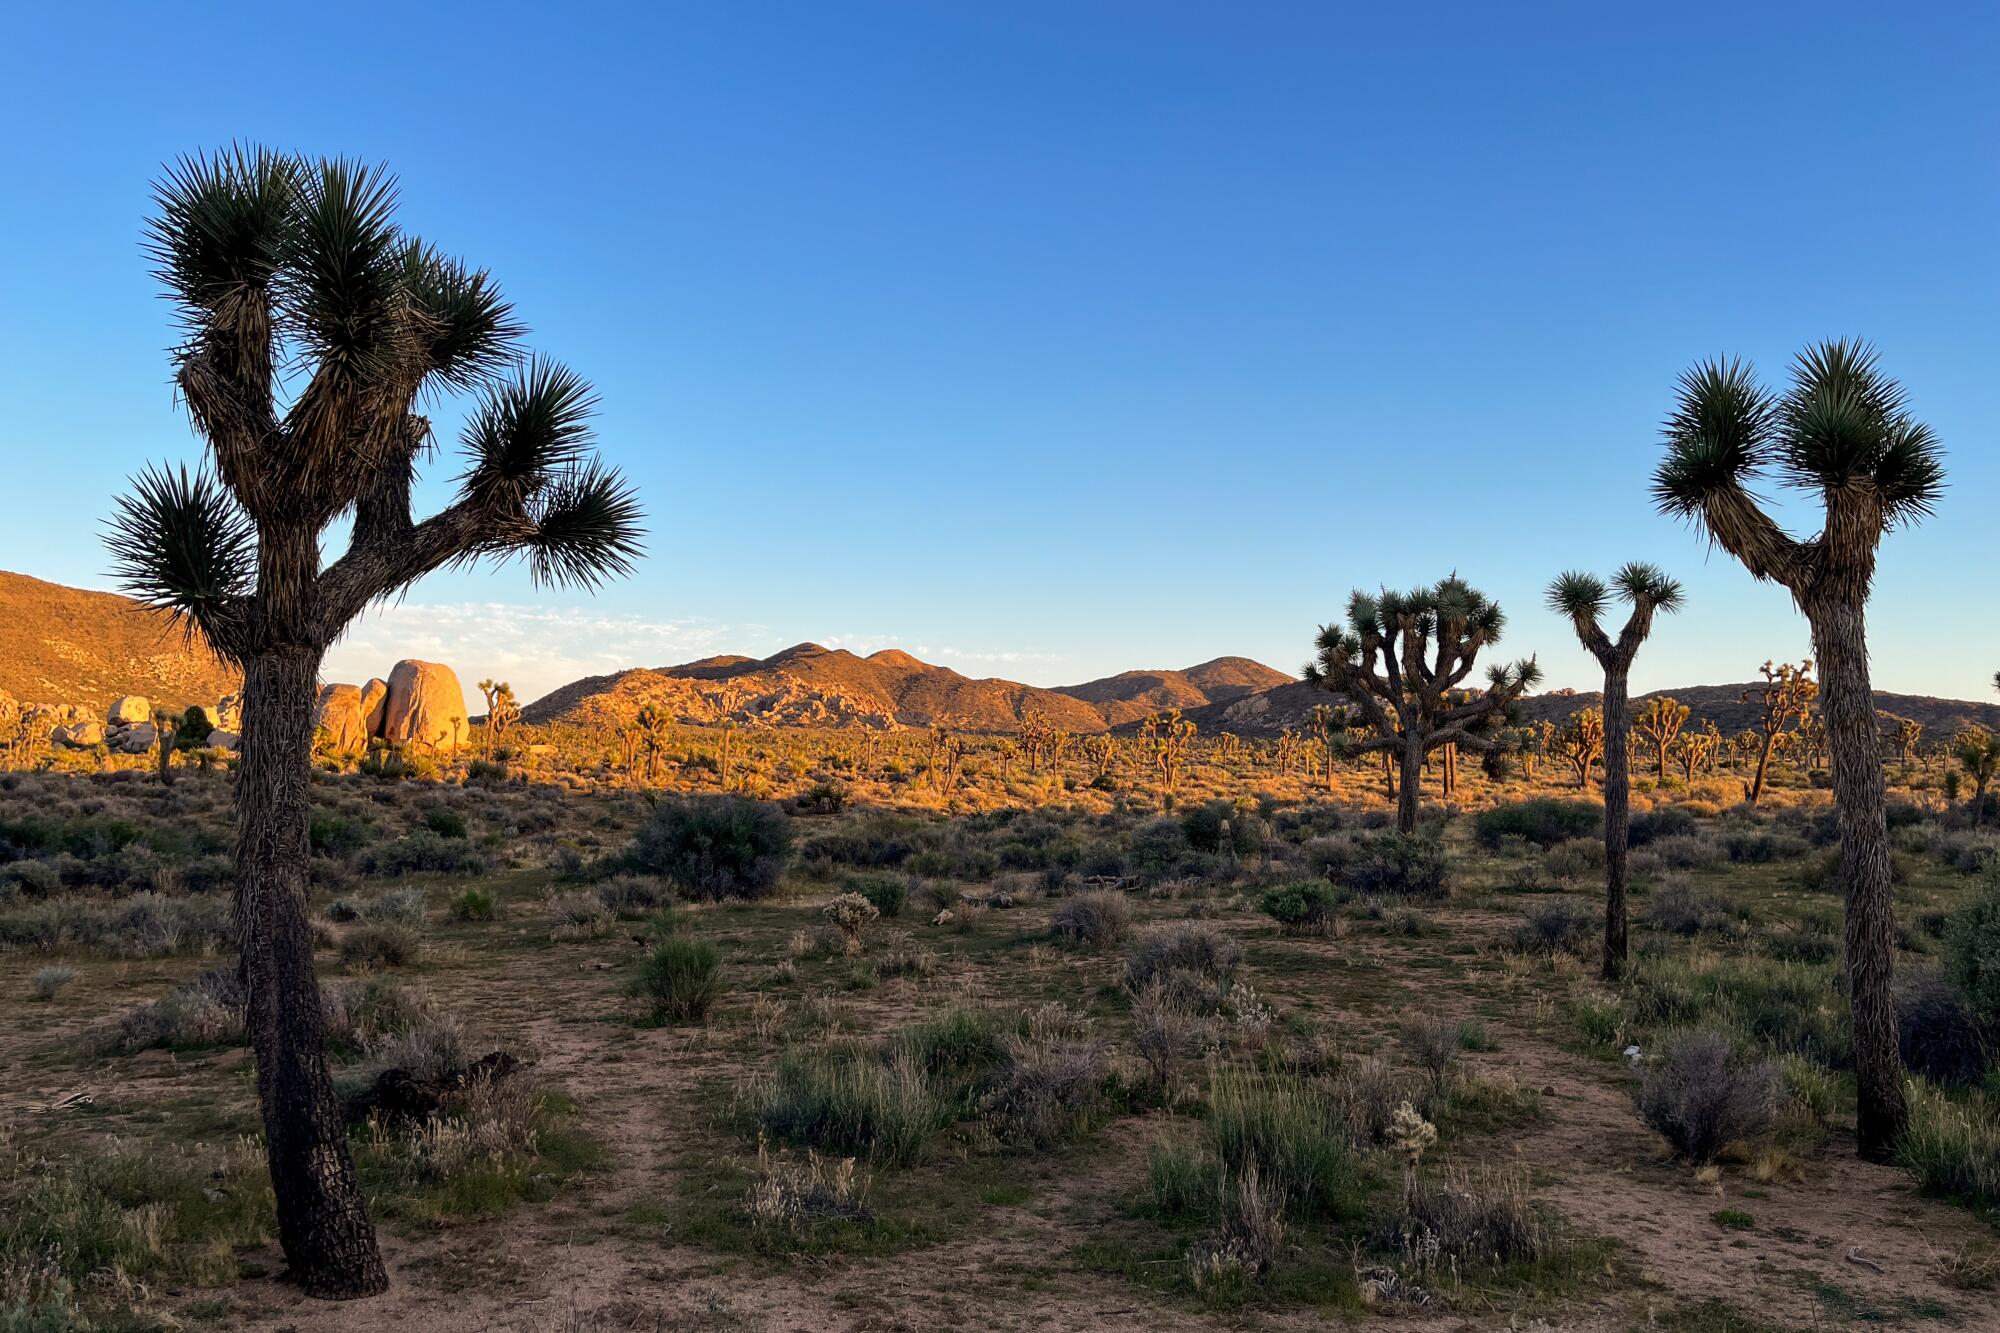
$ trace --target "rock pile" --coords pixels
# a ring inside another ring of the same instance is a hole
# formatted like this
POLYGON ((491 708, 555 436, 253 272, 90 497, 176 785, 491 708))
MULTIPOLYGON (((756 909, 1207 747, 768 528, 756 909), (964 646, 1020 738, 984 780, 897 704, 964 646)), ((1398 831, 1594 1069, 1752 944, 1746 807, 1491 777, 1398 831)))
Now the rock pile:
POLYGON ((360 686, 332 682, 321 688, 316 719, 320 745, 338 754, 364 753, 373 739, 394 746, 411 746, 441 752, 461 749, 470 744, 470 725, 462 687, 455 673, 448 666, 413 659, 396 662, 386 681, 377 677, 360 686))

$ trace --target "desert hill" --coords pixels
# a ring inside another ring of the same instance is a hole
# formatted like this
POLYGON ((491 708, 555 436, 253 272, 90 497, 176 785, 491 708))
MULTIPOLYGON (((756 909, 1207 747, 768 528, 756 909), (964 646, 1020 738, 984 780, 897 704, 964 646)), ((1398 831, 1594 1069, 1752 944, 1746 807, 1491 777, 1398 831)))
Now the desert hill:
MULTIPOLYGON (((1328 693, 1298 681, 1240 698, 1188 711, 1204 735, 1227 730, 1245 736, 1271 736, 1288 727, 1305 732, 1313 706, 1331 701, 1328 693)), ((1876 691, 1877 711, 1920 722, 1931 740, 1948 736, 1970 722, 2000 731, 2000 704, 1876 691)), ((1748 683, 1677 687, 1634 696, 1634 707, 1658 695, 1670 696, 1690 707, 1694 726, 1710 719, 1726 736, 1752 726, 1756 706, 1740 702, 1743 692, 1753 687, 1748 683)), ((1565 691, 1529 696, 1520 701, 1523 720, 1561 721, 1579 710, 1601 706, 1601 692, 1565 691)))
POLYGON ((1132 672, 1076 686, 1048 689, 1005 680, 972 678, 889 648, 866 656, 805 642, 765 659, 721 655, 673 667, 638 669, 576 681, 534 701, 524 712, 526 721, 622 725, 648 704, 666 709, 676 720, 693 723, 750 722, 768 725, 851 726, 879 729, 944 723, 963 730, 1000 733, 1017 731, 1024 719, 1037 715, 1074 734, 1100 732, 1162 707, 1200 707, 1265 688, 1288 677, 1245 658, 1220 658, 1183 671, 1132 672))
POLYGON ((120 595, 76 589, 0 570, 0 689, 22 703, 83 704, 100 713, 114 698, 137 694, 176 709, 199 703, 209 705, 240 688, 240 674, 216 661, 198 641, 190 644, 166 618, 120 595))
POLYGON ((1092 704, 1109 724, 1115 726, 1136 722, 1151 713, 1172 707, 1186 711, 1227 702, 1293 682, 1290 676, 1247 658, 1226 655, 1183 670, 1148 670, 1130 671, 1078 685, 1054 687, 1058 692, 1092 704))

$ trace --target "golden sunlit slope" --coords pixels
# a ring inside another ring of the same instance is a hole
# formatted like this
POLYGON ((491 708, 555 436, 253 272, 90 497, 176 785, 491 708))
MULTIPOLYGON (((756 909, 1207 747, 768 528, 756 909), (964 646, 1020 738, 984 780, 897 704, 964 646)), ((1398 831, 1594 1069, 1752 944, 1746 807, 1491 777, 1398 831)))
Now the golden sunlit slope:
POLYGON ((114 698, 137 694, 175 709, 194 704, 210 705, 240 687, 240 675, 216 661, 197 641, 190 644, 166 618, 121 595, 75 589, 0 570, 0 689, 22 703, 82 703, 100 714, 114 698))

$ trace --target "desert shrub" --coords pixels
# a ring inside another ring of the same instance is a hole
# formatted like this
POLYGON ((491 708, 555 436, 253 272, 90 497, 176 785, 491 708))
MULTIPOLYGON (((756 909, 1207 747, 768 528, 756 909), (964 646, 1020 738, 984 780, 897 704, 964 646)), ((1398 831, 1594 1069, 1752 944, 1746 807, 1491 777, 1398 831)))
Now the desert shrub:
POLYGON ((38 901, 0 915, 0 946, 32 948, 46 952, 69 944, 117 959, 143 959, 213 952, 234 942, 227 903, 212 898, 170 898, 148 892, 111 902, 90 902, 67 898, 38 901))
POLYGON ((875 814, 850 823, 847 827, 825 830, 814 835, 800 845, 800 860, 808 866, 840 866, 863 869, 878 869, 901 866, 913 854, 916 825, 905 817, 875 814))
POLYGON ((1931 843, 1931 851, 1945 866, 1970 875, 1983 874, 1993 867, 2000 866, 2000 834, 1981 830, 1941 831, 1931 843))
POLYGON ((910 885, 906 877, 891 873, 854 876, 848 882, 848 889, 866 899, 884 919, 900 917, 906 906, 910 885))
POLYGON ((850 797, 848 789, 836 782, 823 780, 815 783, 796 798, 796 807, 802 814, 817 815, 832 815, 840 813, 848 804, 850 797))
POLYGON ((637 834, 628 857, 635 868, 665 876, 693 898, 760 898, 774 891, 792 842, 791 822, 776 806, 736 797, 702 796, 662 802, 637 834))
POLYGON ((969 1113, 985 1095, 1008 1058, 1008 1031, 998 1015, 984 1008, 957 1007, 898 1032, 885 1046, 887 1058, 910 1062, 931 1084, 953 1090, 950 1099, 956 1112, 969 1113))
POLYGON ((1637 1108, 1648 1125, 1664 1136, 1680 1157, 1699 1163, 1711 1162, 1727 1145, 1768 1128, 1773 1118, 1779 1081, 1776 1065, 1740 1058, 1726 1037, 1711 1033, 1698 1033, 1677 1038, 1647 1066, 1636 1093, 1637 1108))
POLYGON ((1441 899, 1449 896, 1449 870, 1443 846, 1438 838, 1387 832, 1342 845, 1328 867, 1329 878, 1362 895, 1441 899))
POLYGON ((1552 1249, 1552 1231, 1530 1199, 1526 1180, 1517 1173, 1498 1171, 1477 1175, 1458 1171, 1437 1179, 1413 1176, 1377 1236, 1377 1244, 1387 1252, 1403 1254, 1421 1279, 1537 1263, 1552 1249))
POLYGON ((759 1124, 774 1136, 806 1146, 859 1155, 887 1163, 908 1164, 920 1158, 930 1137, 947 1122, 947 1110, 931 1089, 916 1062, 900 1055, 885 1062, 864 1051, 824 1050, 790 1051, 782 1055, 756 1114, 759 1124))
POLYGON ((1219 994, 1227 991, 1242 957, 1241 947, 1230 937, 1210 925, 1189 922, 1158 926, 1139 935, 1127 949, 1126 986, 1135 994, 1144 990, 1149 983, 1177 974, 1194 976, 1212 984, 1219 994))
POLYGON ((1440 1097, 1454 1074, 1462 1046, 1464 1026, 1459 1020, 1432 1015, 1410 1019, 1403 1024, 1398 1034, 1399 1043, 1419 1070, 1424 1073, 1433 1097, 1440 1097))
POLYGON ((1714 840, 1701 834, 1663 836, 1647 844, 1642 853, 1648 861, 1668 870, 1695 870, 1712 869, 1724 863, 1727 856, 1714 840))
POLYGON ((1156 979, 1134 997, 1132 1012, 1134 1049, 1146 1065, 1153 1084, 1162 1090, 1172 1090, 1179 1071, 1221 1045, 1221 1029, 1215 1017, 1190 1004, 1163 980, 1156 979))
POLYGON ((450 917, 457 921, 492 921, 497 911, 496 899, 490 891, 476 887, 468 887, 452 898, 448 908, 450 917))
POLYGON ((1189 1283, 1195 1291, 1215 1300, 1238 1299, 1247 1294, 1250 1283, 1267 1277, 1283 1250, 1286 1236, 1284 1196, 1280 1190, 1266 1181, 1258 1163, 1253 1160, 1232 1182, 1225 1180, 1219 1185, 1220 1231, 1211 1241, 1192 1247, 1187 1257, 1189 1283))
POLYGON ((245 998, 235 966, 207 970, 167 992, 161 999, 137 1006, 120 1017, 109 1044, 115 1049, 134 1051, 160 1047, 188 1047, 231 1043, 242 1040, 245 998))
POLYGON ((1181 827, 1186 844, 1197 852, 1212 854, 1229 850, 1240 856, 1253 854, 1262 846, 1263 828, 1254 808, 1245 803, 1222 800, 1212 800, 1190 808, 1181 816, 1181 827))
POLYGON ((406 985, 394 976, 371 976, 327 981, 321 986, 323 1020, 328 1046, 350 1053, 379 1049, 388 1038, 439 1018, 439 1013, 429 994, 419 988, 406 985))
POLYGON ((396 921, 414 923, 423 921, 427 908, 427 898, 422 889, 405 888, 385 892, 359 905, 359 914, 362 919, 370 921, 396 921))
POLYGON ((1680 806, 1663 806, 1633 814, 1629 819, 1628 845, 1634 848, 1645 847, 1668 838, 1688 837, 1696 834, 1699 826, 1698 821, 1692 813, 1680 806))
POLYGON ((368 826, 360 820, 338 815, 323 814, 313 816, 310 825, 310 842, 314 855, 337 859, 351 859, 368 845, 370 838, 368 826))
POLYGON ((30 991, 35 999, 46 1002, 54 1000, 61 991, 75 980, 78 974, 75 968, 59 964, 44 967, 37 970, 30 979, 30 991))
POLYGON ((487 857, 462 838, 447 838, 428 828, 413 831, 398 839, 364 851, 357 859, 358 867, 364 875, 392 878, 415 873, 457 875, 485 874, 490 864, 487 857))
POLYGON ((1110 948, 1123 941, 1129 931, 1132 915, 1130 900, 1117 890, 1095 890, 1072 896, 1061 901, 1051 914, 1051 931, 1066 943, 1097 949, 1110 948))
POLYGON ((1169 817, 1161 817, 1144 823, 1132 833, 1129 859, 1133 871, 1144 879, 1155 881, 1200 874, 1204 867, 1201 855, 1189 843, 1186 831, 1180 821, 1169 817))
POLYGON ((1155 1143, 1148 1151, 1148 1198, 1155 1213, 1163 1218, 1182 1219, 1205 1215, 1215 1204, 1224 1181, 1221 1164, 1212 1154, 1195 1145, 1169 1142, 1155 1143))
POLYGON ((468 831, 466 822, 462 814, 446 806, 434 806, 424 812, 424 825, 430 831, 445 839, 466 839, 468 831))
POLYGON ((1005 1066, 987 1098, 986 1109, 995 1117, 1001 1138, 1025 1146, 1044 1147, 1070 1137, 1088 1124, 1100 1106, 1108 1062, 1106 1047, 1092 1035, 1085 1015, 1053 1002, 1028 1014, 1020 1032, 1004 1037, 1005 1066))
POLYGON ((600 893, 592 890, 574 890, 566 892, 546 894, 542 909, 552 928, 552 937, 563 940, 590 938, 602 933, 612 922, 614 914, 600 893))
POLYGON ((1896 1000, 1899 1047, 1906 1068, 1932 1082, 1942 1084, 1976 1084, 1985 1077, 1990 1058, 1976 1016, 1956 989, 1938 971, 1924 969, 1905 973, 1899 982, 1896 1000))
POLYGON ((640 992, 652 1002, 655 1021, 681 1023, 703 1021, 724 990, 720 949, 713 942, 682 934, 668 934, 657 941, 645 960, 639 983, 640 992))
POLYGON ((1922 1193, 1954 1199, 1987 1209, 2000 1208, 2000 1109, 1979 1092, 1959 1101, 1919 1082, 1909 1084, 1909 1120, 1896 1154, 1899 1162, 1914 1175, 1922 1193))
POLYGON ((1513 943, 1516 949, 1525 953, 1552 954, 1558 952, 1576 952, 1585 946, 1594 921, 1593 915, 1569 900, 1556 900, 1532 909, 1514 932, 1513 943))
POLYGON ((1539 798, 1498 806, 1482 812, 1475 818, 1474 835, 1480 845, 1497 850, 1506 838, 1518 838, 1548 848, 1568 840, 1602 835, 1604 808, 1597 803, 1549 798, 1539 798))
POLYGON ((425 946, 421 928, 402 920, 360 922, 347 930, 340 936, 339 947, 341 959, 350 965, 378 967, 409 966, 421 960, 425 946))
POLYGON ((1298 1216, 1335 1219, 1352 1215, 1361 1189, 1356 1163, 1345 1130, 1328 1102, 1308 1081, 1281 1074, 1263 1074, 1219 1068, 1212 1074, 1209 1098, 1210 1115, 1205 1127, 1208 1143, 1225 1167, 1240 1177, 1256 1165, 1265 1180, 1298 1216))
POLYGON ((509 768, 505 762, 474 758, 469 764, 464 779, 464 785, 475 787, 494 787, 504 784, 509 776, 509 768))
POLYGON ((1340 898, 1324 881, 1305 880, 1271 888, 1262 895, 1260 905, 1263 912, 1274 919, 1285 931, 1303 933, 1325 931, 1336 916, 1340 898))
POLYGON ((1602 877, 1606 862, 1607 854, 1604 842, 1597 839, 1571 839, 1557 844, 1546 851, 1542 858, 1542 872, 1554 883, 1563 884, 1602 877))
POLYGON ((456 1016, 432 1011, 423 1014, 415 1021, 387 1033, 370 1045, 370 1057, 380 1068, 405 1070, 421 1082, 445 1084, 460 1079, 478 1059, 472 1037, 463 1021, 456 1016))
POLYGON ((1651 893, 1646 920, 1655 928, 1670 933, 1685 936, 1707 933, 1725 936, 1734 935, 1742 916, 1741 908, 1729 900, 1718 896, 1699 894, 1685 876, 1674 876, 1664 881, 1651 893))
POLYGON ((1723 848, 1731 862, 1742 864, 1765 864, 1802 857, 1808 849, 1807 843, 1798 837, 1761 830, 1740 830, 1727 833, 1723 839, 1723 848))
POLYGON ((1980 897, 1955 911, 1947 921, 1944 933, 1945 973, 1963 993, 1981 1022, 2000 1029, 2000 883, 1988 886, 1980 897))

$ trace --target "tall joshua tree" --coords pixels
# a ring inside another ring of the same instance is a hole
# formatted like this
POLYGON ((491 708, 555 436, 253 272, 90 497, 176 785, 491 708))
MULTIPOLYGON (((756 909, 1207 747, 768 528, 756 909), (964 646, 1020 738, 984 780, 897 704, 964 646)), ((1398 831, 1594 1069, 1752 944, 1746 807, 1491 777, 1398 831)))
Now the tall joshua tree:
POLYGON ((1942 455, 1934 433, 1910 413, 1903 387, 1881 371, 1872 348, 1839 340, 1814 346, 1796 357, 1788 390, 1773 393, 1739 360, 1704 362, 1683 375, 1665 431, 1666 453, 1654 476, 1653 493, 1663 511, 1691 520, 1757 577, 1784 586, 1809 622, 1818 663, 1840 837, 1840 877, 1846 894, 1845 951, 1853 1021, 1858 1091, 1857 1142, 1862 1156, 1880 1159, 1891 1154, 1906 1121, 1892 989, 1893 913, 1883 774, 1877 751, 1865 619, 1880 540, 1888 530, 1928 517, 1944 486, 1942 455), (1794 538, 1765 511, 1751 491, 1760 477, 1770 473, 1821 500, 1824 525, 1810 538, 1794 538))
POLYGON ((1352 745, 1352 753, 1393 752, 1399 757, 1398 829, 1405 834, 1415 832, 1419 809, 1421 775, 1426 754, 1454 743, 1481 753, 1492 747, 1505 724, 1507 707, 1541 677, 1533 658, 1490 668, 1485 690, 1462 691, 1480 652, 1500 639, 1505 617, 1497 605, 1453 574, 1433 586, 1404 593, 1383 592, 1372 596, 1357 590, 1351 596, 1345 623, 1320 627, 1316 659, 1304 668, 1306 681, 1349 698, 1373 728, 1373 735, 1352 745))
MULTIPOLYGON (((1630 770, 1629 674, 1638 650, 1650 633, 1656 613, 1677 611, 1681 605, 1682 587, 1654 565, 1631 561, 1614 574, 1611 588, 1632 609, 1615 642, 1599 623, 1610 593, 1602 579, 1579 571, 1564 572, 1551 582, 1546 596, 1552 609, 1569 618, 1582 644, 1602 666, 1604 677, 1602 706, 1606 864, 1606 884, 1603 976, 1614 980, 1621 974, 1628 955, 1628 914, 1627 910, 1630 770)), ((1661 770, 1664 774, 1666 740, 1656 747, 1661 770)), ((1687 710, 1679 707, 1679 720, 1684 722, 1687 710)))
POLYGON ((638 552, 640 508, 626 482, 596 461, 587 424, 594 398, 585 381, 553 363, 522 360, 516 345, 523 331, 487 274, 451 259, 397 227, 395 182, 379 168, 245 148, 179 161, 157 185, 148 246, 186 332, 173 357, 176 383, 214 469, 143 472, 107 540, 126 589, 174 615, 244 673, 234 915, 280 1239, 293 1275, 312 1296, 348 1299, 381 1291, 388 1282, 355 1175, 327 1066, 307 898, 311 757, 317 676, 325 650, 365 608, 443 566, 521 554, 537 583, 584 585, 627 571, 638 552), (452 503, 420 522, 410 512, 417 463, 433 444, 421 404, 454 392, 480 395, 461 437, 466 459, 452 503), (344 554, 324 564, 321 539, 343 517, 353 521, 344 554))

